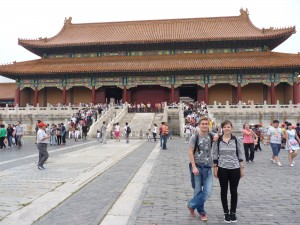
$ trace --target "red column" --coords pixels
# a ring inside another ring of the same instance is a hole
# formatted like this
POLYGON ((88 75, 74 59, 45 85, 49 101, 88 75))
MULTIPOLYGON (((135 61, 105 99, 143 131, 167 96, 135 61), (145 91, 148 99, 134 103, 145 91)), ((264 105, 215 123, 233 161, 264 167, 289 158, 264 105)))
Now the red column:
POLYGON ((126 85, 124 85, 123 90, 122 101, 123 103, 127 102, 127 90, 126 85))
POLYGON ((274 82, 271 82, 271 104, 274 105, 275 103, 275 86, 274 82))
POLYGON ((34 106, 36 107, 38 103, 38 91, 37 87, 35 87, 34 94, 34 106))
POLYGON ((208 89, 208 84, 205 84, 205 103, 208 104, 209 103, 209 99, 208 92, 209 94, 208 89))
POLYGON ((238 85, 237 90, 238 88, 237 93, 237 100, 238 102, 242 100, 242 94, 241 83, 238 83, 238 85))
POLYGON ((179 88, 176 88, 174 91, 174 101, 178 103, 180 99, 179 88))
POLYGON ((95 86, 92 86, 92 103, 95 104, 96 102, 96 95, 95 86))
POLYGON ((21 95, 20 87, 18 87, 16 88, 15 97, 15 105, 19 104, 17 105, 20 106, 20 97, 21 99, 20 93, 21 95))
POLYGON ((171 102, 172 104, 175 100, 175 97, 174 84, 172 84, 171 87, 171 100, 170 98, 171 102))
POLYGON ((299 104, 300 102, 300 92, 299 83, 295 82, 293 84, 293 104, 299 104))
POLYGON ((66 105, 67 103, 66 99, 67 101, 67 97, 66 88, 64 85, 63 90, 63 105, 66 105))

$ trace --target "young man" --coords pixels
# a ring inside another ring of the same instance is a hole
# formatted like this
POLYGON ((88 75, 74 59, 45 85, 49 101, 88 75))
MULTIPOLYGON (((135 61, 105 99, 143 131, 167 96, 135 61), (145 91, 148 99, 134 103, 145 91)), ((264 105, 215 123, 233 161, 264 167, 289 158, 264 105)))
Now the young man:
POLYGON ((206 221, 208 219, 204 208, 204 204, 207 199, 211 196, 212 188, 212 183, 213 179, 212 172, 213 161, 212 154, 212 141, 217 141, 219 136, 208 132, 209 122, 208 118, 204 117, 199 120, 199 131, 196 131, 191 138, 189 144, 189 156, 191 164, 194 182, 194 196, 187 204, 190 211, 191 215, 195 215, 194 211, 196 208, 198 212, 202 221, 206 221))
POLYGON ((48 159, 49 155, 47 151, 47 146, 49 142, 50 136, 50 135, 46 133, 46 125, 44 122, 40 122, 38 125, 39 129, 37 133, 37 147, 39 151, 39 156, 38 169, 41 170, 45 169, 43 165, 44 165, 45 161, 48 159))
POLYGON ((282 165, 279 160, 278 157, 281 147, 283 132, 281 128, 279 128, 279 121, 274 119, 272 127, 269 128, 267 132, 267 141, 268 145, 270 143, 272 150, 273 154, 270 162, 277 163, 277 165, 281 167, 282 165))

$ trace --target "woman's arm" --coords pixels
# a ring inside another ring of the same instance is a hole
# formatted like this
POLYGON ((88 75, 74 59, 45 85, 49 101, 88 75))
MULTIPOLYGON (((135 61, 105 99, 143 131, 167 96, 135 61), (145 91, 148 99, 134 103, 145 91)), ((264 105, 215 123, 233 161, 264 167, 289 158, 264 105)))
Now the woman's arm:
MULTIPOLYGON (((297 134, 296 129, 295 131, 295 137, 298 142, 299 144, 300 142, 300 140, 297 134)), ((288 140, 288 139, 287 138, 287 140, 288 140)))
POLYGON ((244 129, 243 132, 244 134, 249 135, 251 134, 252 130, 248 130, 244 129))

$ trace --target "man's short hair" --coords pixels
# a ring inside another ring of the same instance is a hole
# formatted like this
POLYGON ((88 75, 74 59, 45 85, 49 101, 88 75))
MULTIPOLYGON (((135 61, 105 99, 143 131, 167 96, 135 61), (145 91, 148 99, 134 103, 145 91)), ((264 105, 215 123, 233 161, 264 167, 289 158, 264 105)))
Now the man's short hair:
POLYGON ((200 125, 202 121, 206 121, 209 122, 209 119, 206 117, 201 117, 203 118, 200 118, 199 123, 200 125))
POLYGON ((275 123, 279 123, 279 121, 277 120, 273 120, 273 125, 275 123))

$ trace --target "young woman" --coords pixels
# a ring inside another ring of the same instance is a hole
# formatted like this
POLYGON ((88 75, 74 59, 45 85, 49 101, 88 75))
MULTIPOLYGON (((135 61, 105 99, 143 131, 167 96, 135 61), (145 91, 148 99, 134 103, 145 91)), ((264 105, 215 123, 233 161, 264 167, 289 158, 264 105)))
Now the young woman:
POLYGON ((214 144, 213 148, 214 170, 214 176, 219 179, 220 186, 221 190, 221 200, 225 216, 224 220, 226 223, 237 222, 236 213, 237 203, 238 199, 237 190, 240 178, 244 176, 244 169, 243 162, 244 158, 243 153, 243 145, 241 141, 237 138, 232 135, 232 131, 233 127, 231 121, 225 120, 221 125, 223 133, 219 138, 218 142, 214 144), (229 212, 227 197, 228 187, 228 182, 230 186, 231 200, 231 208, 229 212))
POLYGON ((286 149, 288 152, 288 160, 291 167, 292 167, 295 165, 294 158, 297 156, 298 152, 299 148, 300 150, 299 144, 300 140, 298 136, 297 137, 296 132, 293 128, 291 123, 287 123, 287 129, 285 134, 286 142, 286 149))
POLYGON ((119 123, 116 123, 115 129, 115 133, 116 141, 120 141, 120 128, 119 123))
POLYGON ((252 162, 254 162, 254 145, 257 144, 257 139, 258 141, 257 135, 250 129, 250 125, 247 123, 246 122, 243 126, 243 139, 244 147, 246 162, 249 163, 249 159, 252 162), (249 154, 249 149, 250 151, 250 157, 249 154))

